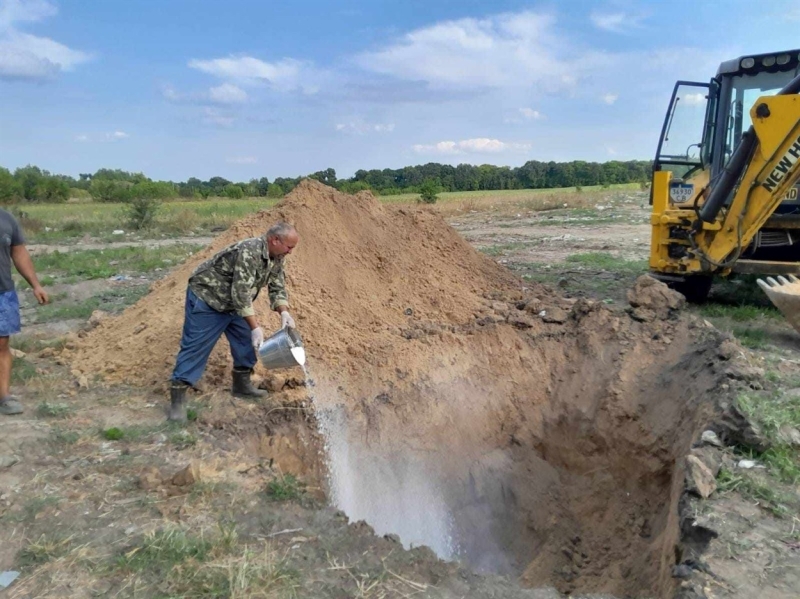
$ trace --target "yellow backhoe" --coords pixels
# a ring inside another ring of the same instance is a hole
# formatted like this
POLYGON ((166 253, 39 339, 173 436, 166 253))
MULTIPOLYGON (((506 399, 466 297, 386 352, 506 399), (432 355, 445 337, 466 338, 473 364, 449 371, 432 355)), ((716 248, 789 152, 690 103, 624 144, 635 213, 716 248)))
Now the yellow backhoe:
POLYGON ((680 81, 675 86, 659 140, 651 188, 651 232, 650 273, 684 294, 691 301, 703 301, 709 293, 714 276, 741 273, 773 275, 760 284, 780 310, 799 315, 789 319, 800 331, 800 281, 785 278, 800 273, 800 120, 800 49, 783 52, 744 56, 721 64, 716 76, 708 83, 680 81))

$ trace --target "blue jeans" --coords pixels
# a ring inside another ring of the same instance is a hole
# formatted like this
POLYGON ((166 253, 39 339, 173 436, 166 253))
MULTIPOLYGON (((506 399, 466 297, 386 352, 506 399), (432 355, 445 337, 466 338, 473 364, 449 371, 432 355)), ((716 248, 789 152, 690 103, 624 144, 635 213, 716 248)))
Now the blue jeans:
POLYGON ((14 290, 0 293, 0 337, 7 337, 13 334, 19 333, 21 329, 21 325, 19 303, 17 294, 14 290))
POLYGON ((180 347, 171 381, 181 382, 194 386, 201 377, 209 357, 220 336, 224 333, 229 343, 235 369, 252 369, 258 360, 251 342, 251 330, 244 318, 234 313, 222 313, 213 309, 187 288, 185 307, 185 317, 180 347))

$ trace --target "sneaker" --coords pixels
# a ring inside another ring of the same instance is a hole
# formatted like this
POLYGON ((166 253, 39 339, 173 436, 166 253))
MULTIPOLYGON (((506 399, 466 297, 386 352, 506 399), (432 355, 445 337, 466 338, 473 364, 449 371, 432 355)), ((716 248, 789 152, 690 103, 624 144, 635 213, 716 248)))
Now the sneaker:
POLYGON ((8 396, 0 399, 0 414, 5 415, 14 415, 23 413, 24 409, 22 405, 15 397, 8 396))

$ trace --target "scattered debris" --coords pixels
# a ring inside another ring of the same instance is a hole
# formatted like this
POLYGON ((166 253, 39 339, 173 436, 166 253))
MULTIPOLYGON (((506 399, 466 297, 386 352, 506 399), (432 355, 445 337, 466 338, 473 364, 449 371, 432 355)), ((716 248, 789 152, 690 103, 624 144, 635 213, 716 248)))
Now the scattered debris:
POLYGON ((20 572, 11 570, 0 573, 0 588, 7 588, 20 576, 20 572))
POLYGON ((566 322, 568 318, 569 314, 564 310, 558 307, 554 307, 547 310, 545 310, 542 319, 545 323, 551 323, 562 324, 566 322))
POLYGON ((706 499, 716 490, 717 486, 714 473, 695 455, 689 455, 686 459, 687 468, 686 477, 686 487, 688 491, 706 499))
POLYGON ((718 475, 721 469, 723 461, 723 454, 716 448, 712 446, 706 446, 691 449, 690 455, 698 459, 711 473, 715 477, 718 475))
POLYGON ((741 469, 755 469, 753 468, 763 469, 767 467, 754 460, 743 459, 737 463, 737 467, 741 469))
POLYGON ((200 480, 200 470, 198 464, 194 462, 192 462, 172 476, 171 481, 173 485, 180 487, 191 486, 200 480))
POLYGON ((713 447, 723 448, 724 446, 715 432, 711 430, 706 430, 702 432, 701 438, 702 442, 708 445, 715 446, 713 447))

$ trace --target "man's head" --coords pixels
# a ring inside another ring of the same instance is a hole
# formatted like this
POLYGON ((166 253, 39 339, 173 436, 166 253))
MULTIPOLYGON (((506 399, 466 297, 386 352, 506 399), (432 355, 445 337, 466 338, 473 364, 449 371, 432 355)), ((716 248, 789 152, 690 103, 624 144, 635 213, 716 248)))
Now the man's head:
POLYGON ((284 222, 278 222, 270 227, 266 233, 269 255, 272 258, 282 258, 291 253, 299 241, 299 237, 295 228, 291 224, 284 222))

